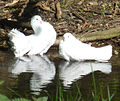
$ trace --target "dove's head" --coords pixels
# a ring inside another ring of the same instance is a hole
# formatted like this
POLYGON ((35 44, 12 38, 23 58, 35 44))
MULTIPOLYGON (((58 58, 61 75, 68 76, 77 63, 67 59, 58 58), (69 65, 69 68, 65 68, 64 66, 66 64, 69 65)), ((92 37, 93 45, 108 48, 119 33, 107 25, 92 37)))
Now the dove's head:
POLYGON ((35 33, 39 33, 40 29, 41 31, 41 26, 43 22, 42 18, 38 15, 36 15, 32 17, 31 20, 31 25, 35 33))
POLYGON ((31 25, 35 23, 37 24, 41 24, 42 22, 42 18, 38 15, 36 15, 32 17, 31 20, 31 25))
POLYGON ((71 39, 75 37, 70 33, 65 33, 63 36, 65 40, 71 39))

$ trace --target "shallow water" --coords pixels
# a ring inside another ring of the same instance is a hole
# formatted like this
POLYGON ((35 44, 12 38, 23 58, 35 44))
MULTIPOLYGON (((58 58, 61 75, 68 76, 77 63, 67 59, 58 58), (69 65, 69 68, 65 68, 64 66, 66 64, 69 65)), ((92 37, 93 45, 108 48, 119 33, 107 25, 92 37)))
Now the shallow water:
MULTIPOLYGON (((20 59, 15 58, 11 52, 5 51, 7 52, 0 51, 0 81, 5 81, 4 84, 0 85, 0 93, 4 94, 10 98, 20 97, 31 98, 31 96, 35 95, 46 96, 51 95, 52 99, 55 99, 57 88, 61 86, 62 92, 63 90, 63 95, 66 95, 70 93, 73 95, 71 96, 76 96, 78 90, 76 86, 76 84, 79 88, 81 92, 82 96, 85 101, 91 98, 92 94, 94 90, 93 81, 92 71, 94 71, 95 81, 97 88, 97 92, 100 92, 101 87, 102 88, 104 97, 107 97, 107 86, 110 90, 111 94, 115 93, 115 95, 112 100, 113 101, 119 101, 120 99, 120 57, 118 56, 113 56, 109 62, 104 63, 93 61, 73 62, 67 62, 60 58, 57 52, 57 51, 52 50, 47 53, 47 57, 46 54, 44 57, 36 56, 25 57, 20 59)), ((50 97, 49 100, 51 99, 50 97)))

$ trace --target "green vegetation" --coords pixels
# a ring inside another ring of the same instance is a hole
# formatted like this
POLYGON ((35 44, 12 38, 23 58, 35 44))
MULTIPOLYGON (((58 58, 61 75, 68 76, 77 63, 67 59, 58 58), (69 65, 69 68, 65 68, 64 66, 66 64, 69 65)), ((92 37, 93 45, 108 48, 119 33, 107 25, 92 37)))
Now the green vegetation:
POLYGON ((78 84, 77 82, 76 85, 76 89, 74 90, 76 90, 74 94, 72 91, 70 91, 64 94, 63 92, 64 92, 60 84, 58 85, 56 93, 56 100, 50 100, 53 101, 112 101, 112 99, 115 95, 115 94, 114 92, 111 96, 109 86, 103 87, 99 85, 97 86, 95 81, 94 72, 92 74, 93 83, 92 81, 93 85, 92 84, 93 88, 94 91, 91 91, 89 96, 86 96, 86 100, 83 96, 82 93, 78 84), (105 91, 105 88, 107 90, 107 94, 105 94, 106 95, 108 95, 106 97, 104 96, 105 91))
POLYGON ((106 9, 104 6, 101 13, 103 17, 104 15, 105 17, 105 13, 106 9))
MULTIPOLYGON (((89 97, 87 96, 86 95, 87 100, 85 99, 84 98, 80 89, 80 87, 78 83, 75 84, 76 89, 75 87, 74 92, 76 93, 72 94, 74 93, 70 90, 69 92, 63 90, 63 88, 60 81, 59 80, 56 88, 56 94, 55 96, 51 95, 46 91, 45 91, 47 96, 43 97, 41 97, 37 98, 33 96, 32 99, 32 101, 43 101, 47 101, 49 97, 49 100, 52 101, 111 101, 112 99, 115 95, 115 94, 114 92, 111 96, 109 86, 104 87, 107 91, 107 97, 105 98, 104 94, 103 90, 104 91, 103 87, 100 85, 96 86, 96 82, 94 74, 94 72, 92 72, 92 78, 93 82, 92 80, 93 91, 89 92, 91 93, 89 97)), ((18 95, 19 98, 10 99, 6 96, 2 94, 0 94, 0 101, 31 101, 31 100, 28 99, 22 98, 19 96, 18 95)), ((5 82, 3 81, 1 81, 0 84, 1 85, 5 82)))
POLYGON ((66 0, 63 0, 62 2, 62 6, 61 4, 62 8, 67 8, 65 7, 69 6, 73 4, 73 1, 70 1, 66 2, 66 0))

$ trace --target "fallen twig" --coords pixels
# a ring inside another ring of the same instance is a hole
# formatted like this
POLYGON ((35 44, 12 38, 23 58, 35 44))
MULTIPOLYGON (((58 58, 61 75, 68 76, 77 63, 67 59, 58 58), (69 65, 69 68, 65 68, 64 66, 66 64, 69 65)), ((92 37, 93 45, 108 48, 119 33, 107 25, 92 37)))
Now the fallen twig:
POLYGON ((94 32, 89 32, 85 34, 81 35, 76 35, 76 37, 82 41, 85 41, 83 42, 88 41, 93 41, 98 40, 109 39, 115 37, 120 36, 120 27, 115 27, 117 28, 112 28, 107 30, 94 32))
POLYGON ((119 9, 118 5, 119 3, 117 0, 114 5, 114 11, 113 15, 114 17, 117 13, 117 12, 119 9))
POLYGON ((44 2, 40 2, 42 1, 38 2, 35 6, 37 6, 46 11, 50 11, 50 12, 54 13, 53 9, 52 11, 51 8, 47 6, 48 2, 49 1, 44 2))
MULTIPOLYGON (((120 27, 115 27, 117 28, 112 28, 108 30, 93 32, 89 32, 85 34, 82 35, 80 34, 75 35, 76 38, 84 42, 92 41, 99 40, 108 39, 120 36, 120 27)), ((59 43, 62 38, 63 37, 58 37, 55 43, 56 46, 60 44, 59 43)))
POLYGON ((12 6, 19 2, 19 0, 13 0, 13 2, 11 3, 6 4, 5 7, 12 6))
POLYGON ((26 0, 26 1, 21 10, 21 11, 18 16, 22 16, 22 15, 24 11, 27 6, 27 5, 29 2, 29 0, 26 0))
POLYGON ((57 19, 61 19, 62 17, 62 13, 60 5, 60 2, 57 2, 56 5, 56 11, 57 9, 56 15, 57 19))
POLYGON ((82 5, 85 0, 81 0, 77 3, 80 5, 82 5))
POLYGON ((86 19, 80 15, 76 12, 73 12, 73 14, 84 22, 84 23, 81 28, 83 30, 87 24, 86 19))

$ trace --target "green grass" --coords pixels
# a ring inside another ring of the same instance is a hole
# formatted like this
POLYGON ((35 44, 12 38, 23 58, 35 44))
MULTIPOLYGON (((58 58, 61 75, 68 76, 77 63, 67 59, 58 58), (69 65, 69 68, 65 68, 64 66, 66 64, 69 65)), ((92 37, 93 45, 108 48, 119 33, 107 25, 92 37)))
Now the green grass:
MULTIPOLYGON (((86 99, 88 100, 84 99, 84 98, 80 89, 80 87, 78 83, 76 83, 75 88, 76 86, 75 90, 75 94, 73 94, 73 93, 70 89, 69 92, 65 91, 64 90, 62 86, 60 81, 59 80, 56 88, 56 92, 55 96, 51 95, 46 91, 44 92, 46 92, 46 96, 37 98, 36 97, 32 97, 33 101, 47 101, 49 97, 49 100, 52 101, 111 101, 112 99, 115 95, 115 94, 114 92, 111 96, 109 86, 104 87, 104 88, 100 85, 96 85, 95 75, 93 71, 92 74, 92 81, 93 91, 89 92, 91 93, 89 97, 86 99), (104 94, 106 88, 107 92, 107 96, 105 98, 104 94)), ((6 96, 2 94, 0 94, 0 101, 31 101, 31 100, 23 98, 22 98, 18 96, 19 98, 10 99, 6 96)), ((1 85, 5 82, 3 81, 1 81, 0 84, 1 85)), ((13 93, 13 90, 12 91, 13 93)))

